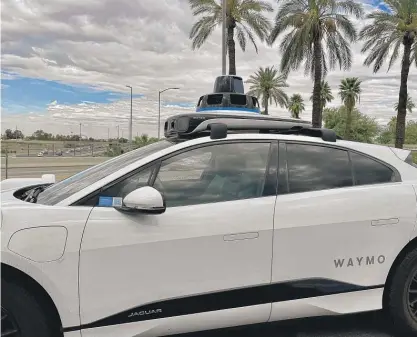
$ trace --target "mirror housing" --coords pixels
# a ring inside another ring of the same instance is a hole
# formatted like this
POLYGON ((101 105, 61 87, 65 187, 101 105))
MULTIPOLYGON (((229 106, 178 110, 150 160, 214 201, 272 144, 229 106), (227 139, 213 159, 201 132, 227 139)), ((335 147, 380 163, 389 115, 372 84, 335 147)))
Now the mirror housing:
POLYGON ((149 186, 145 186, 137 189, 129 193, 123 200, 123 205, 120 209, 127 211, 134 211, 147 214, 160 214, 165 212, 166 208, 165 200, 161 193, 153 187, 149 186))

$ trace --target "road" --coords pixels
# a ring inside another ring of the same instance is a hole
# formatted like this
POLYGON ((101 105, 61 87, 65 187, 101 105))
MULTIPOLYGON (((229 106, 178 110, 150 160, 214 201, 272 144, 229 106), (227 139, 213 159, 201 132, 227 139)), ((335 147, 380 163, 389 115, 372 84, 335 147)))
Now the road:
POLYGON ((362 314, 339 317, 334 317, 314 318, 284 322, 272 323, 261 325, 257 325, 240 328, 227 329, 200 333, 177 335, 179 337, 262 337, 396 337, 394 333, 389 333, 390 328, 388 328, 380 312, 362 314))

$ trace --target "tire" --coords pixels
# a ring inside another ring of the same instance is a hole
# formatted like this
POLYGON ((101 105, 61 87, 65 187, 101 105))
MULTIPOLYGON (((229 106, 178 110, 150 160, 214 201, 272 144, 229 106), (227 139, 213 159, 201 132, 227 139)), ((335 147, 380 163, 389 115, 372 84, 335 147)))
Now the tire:
MULTIPOLYGON (((414 318, 409 307, 409 290, 411 285, 412 289, 417 291, 417 283, 412 282, 413 278, 417 278, 417 248, 407 254, 398 267, 396 268, 388 294, 387 310, 392 320, 394 330, 400 334, 400 336, 408 337, 417 336, 417 313, 414 318)), ((417 300, 417 294, 413 295, 412 300, 417 300)), ((413 307, 417 310, 417 302, 413 307)))
POLYGON ((47 315, 41 305, 36 301, 35 297, 19 285, 10 282, 2 278, 1 291, 2 323, 1 330, 1 336, 8 330, 5 329, 11 330, 17 328, 18 332, 10 334, 10 337, 57 337, 61 335, 53 332, 53 330, 47 320, 47 315), (3 314, 7 314, 7 318, 3 318, 3 314))

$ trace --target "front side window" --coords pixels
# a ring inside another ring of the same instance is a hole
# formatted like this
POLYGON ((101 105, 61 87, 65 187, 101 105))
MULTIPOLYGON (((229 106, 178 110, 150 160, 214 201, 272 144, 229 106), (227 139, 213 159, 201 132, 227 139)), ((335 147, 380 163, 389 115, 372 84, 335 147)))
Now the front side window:
POLYGON ((355 153, 351 152, 351 159, 353 167, 355 179, 355 185, 363 185, 383 183, 387 183, 395 181, 395 174, 393 170, 387 166, 372 159, 368 157, 355 153))
POLYGON ((347 151, 333 148, 315 145, 295 144, 288 143, 286 155, 288 174, 288 192, 293 193, 313 191, 345 187, 353 185, 351 168, 347 151))
POLYGON ((141 187, 148 186, 151 178, 152 174, 156 168, 156 164, 151 166, 134 173, 121 181, 112 184, 104 189, 98 193, 93 193, 93 195, 85 200, 80 203, 85 206, 99 206, 99 197, 118 197, 122 198, 126 197, 129 193, 141 187))
POLYGON ((236 200, 259 197, 263 195, 270 148, 270 143, 251 143, 234 143, 211 145, 191 150, 177 155, 162 161, 160 168, 153 186, 164 195, 167 207, 182 206, 236 200))

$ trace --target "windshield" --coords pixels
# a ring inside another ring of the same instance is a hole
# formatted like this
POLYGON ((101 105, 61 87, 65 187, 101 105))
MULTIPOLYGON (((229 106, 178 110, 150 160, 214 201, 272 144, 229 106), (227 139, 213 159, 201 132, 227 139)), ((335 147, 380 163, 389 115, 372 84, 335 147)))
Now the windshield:
POLYGON ((173 145, 170 141, 163 140, 129 152, 111 159, 85 170, 51 186, 41 193, 38 198, 37 202, 42 204, 53 205, 59 202, 89 186, 111 174, 147 156, 173 145))

